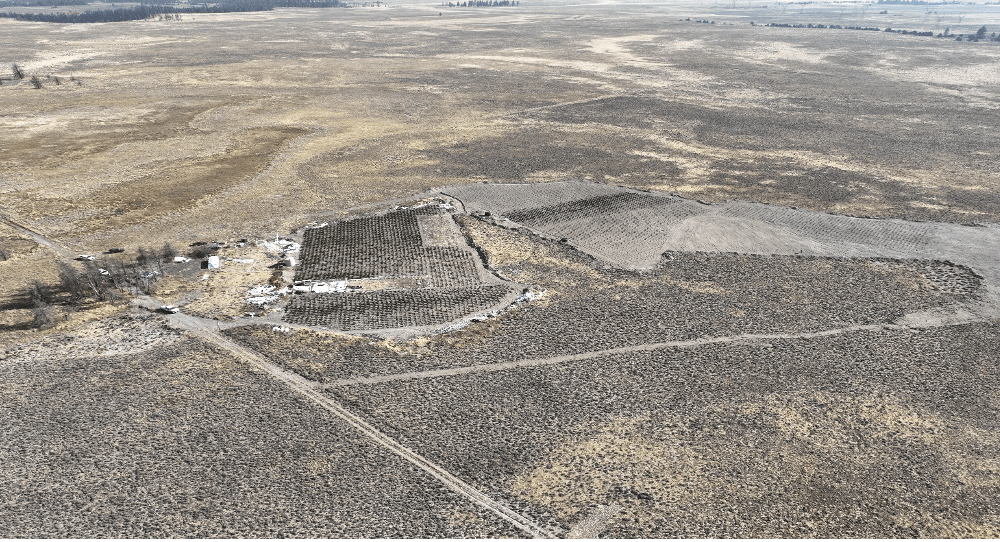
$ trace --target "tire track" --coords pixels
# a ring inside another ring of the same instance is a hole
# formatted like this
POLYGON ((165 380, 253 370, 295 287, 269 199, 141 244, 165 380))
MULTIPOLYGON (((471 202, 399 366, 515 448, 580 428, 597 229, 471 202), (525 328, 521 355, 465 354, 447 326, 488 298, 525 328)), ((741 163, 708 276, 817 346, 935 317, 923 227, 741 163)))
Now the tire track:
POLYGON ((336 416, 378 444, 431 475, 447 488, 489 511, 534 538, 555 538, 562 532, 544 526, 486 494, 455 476, 442 467, 399 443, 321 392, 322 388, 316 383, 292 372, 283 369, 261 357, 256 353, 218 334, 206 322, 180 313, 169 319, 180 327, 228 351, 269 375, 336 416))
POLYGON ((51 249, 61 255, 71 258, 75 257, 77 253, 69 249, 58 242, 44 235, 22 225, 8 218, 4 215, 0 213, 0 222, 31 238, 36 242, 41 245, 51 249))
POLYGON ((592 359, 614 354, 655 351, 666 348, 692 348, 711 344, 819 338, 860 331, 896 330, 911 329, 918 327, 938 327, 966 322, 966 320, 943 322, 939 325, 914 326, 895 324, 875 324, 852 326, 821 331, 790 334, 747 334, 699 339, 650 343, 544 358, 413 372, 338 380, 321 386, 326 389, 355 385, 368 385, 394 381, 456 376, 558 364, 592 359))

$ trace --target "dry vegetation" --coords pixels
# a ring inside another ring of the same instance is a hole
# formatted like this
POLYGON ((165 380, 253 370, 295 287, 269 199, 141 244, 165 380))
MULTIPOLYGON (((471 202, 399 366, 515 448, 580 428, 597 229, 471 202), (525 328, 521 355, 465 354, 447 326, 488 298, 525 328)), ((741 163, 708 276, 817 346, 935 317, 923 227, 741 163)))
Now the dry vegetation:
POLYGON ((623 505, 604 537, 995 537, 1000 535, 997 485, 988 481, 998 475, 995 448, 1000 443, 992 387, 997 380, 995 323, 922 333, 900 332, 854 333, 831 338, 727 345, 615 355, 536 368, 338 388, 330 393, 382 425, 403 442, 464 477, 568 528, 602 504, 623 505))
POLYGON ((187 15, 182 20, 63 26, 0 19, 0 67, 21 65, 25 80, 0 72, 0 505, 0 533, 16 537, 509 537, 526 535, 348 421, 246 364, 256 352, 452 474, 565 535, 601 505, 620 506, 590 534, 617 537, 999 537, 1000 527, 996 280, 999 218, 996 45, 878 32, 758 26, 768 22, 874 26, 968 33, 997 24, 992 5, 888 6, 885 13, 843 4, 712 5, 694 3, 565 5, 554 1, 501 10, 447 9, 431 5, 187 15), (59 265, 83 253, 133 262, 140 247, 200 247, 227 239, 218 271, 172 262, 148 288, 126 286, 116 296, 64 302, 59 265), (291 285, 293 270, 272 269, 282 251, 252 242, 306 229, 297 280, 353 280, 365 293, 300 294, 259 326, 240 319, 250 287, 291 285), (42 330, 24 288, 36 281, 59 300, 42 330), (507 303, 529 285, 543 295, 492 318, 460 319, 507 303), (388 210, 444 196, 455 198, 455 211, 388 210), (118 302, 132 298, 139 306, 183 305, 182 314, 160 315, 118 302), (365 330, 363 338, 318 328, 365 330))
POLYGON ((341 423, 215 347, 169 329, 148 316, 127 316, 77 331, 79 336, 10 353, 1 364, 0 399, 4 444, 0 448, 3 513, 0 530, 9 535, 79 537, 364 537, 501 537, 516 534, 508 525, 452 495, 425 474, 353 433, 341 423))

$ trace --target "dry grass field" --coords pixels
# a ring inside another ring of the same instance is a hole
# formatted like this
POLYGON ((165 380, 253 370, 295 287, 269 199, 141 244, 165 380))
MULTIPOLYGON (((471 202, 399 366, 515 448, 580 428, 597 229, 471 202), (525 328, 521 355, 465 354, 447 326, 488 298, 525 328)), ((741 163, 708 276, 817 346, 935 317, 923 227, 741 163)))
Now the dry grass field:
POLYGON ((0 19, 0 418, 0 533, 12 537, 1000 537, 1000 404, 997 400, 1000 318, 999 42, 956 40, 954 35, 1000 32, 1000 6, 813 3, 577 3, 525 1, 518 7, 452 8, 430 3, 336 9, 285 8, 255 13, 187 14, 180 20, 64 25, 0 19), (131 264, 132 281, 104 297, 57 289, 71 268, 107 282, 131 264), (816 26, 860 26, 951 33, 943 38, 816 26), (10 76, 15 63, 42 88, 10 76), (221 269, 198 265, 210 253, 220 256, 221 269), (174 263, 165 243, 194 260, 174 263))

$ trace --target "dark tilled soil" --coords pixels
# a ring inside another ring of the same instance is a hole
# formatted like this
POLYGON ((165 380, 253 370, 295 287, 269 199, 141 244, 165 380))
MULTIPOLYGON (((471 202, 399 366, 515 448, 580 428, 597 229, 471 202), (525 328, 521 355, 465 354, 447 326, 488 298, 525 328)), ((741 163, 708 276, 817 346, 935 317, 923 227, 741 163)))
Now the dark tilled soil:
POLYGON ((391 212, 386 214, 341 221, 321 228, 307 229, 304 234, 300 265, 296 269, 295 280, 338 280, 408 274, 420 274, 425 269, 424 258, 451 256, 457 264, 463 255, 454 249, 446 255, 423 246, 417 216, 425 214, 436 214, 439 210, 429 206, 420 209, 391 212))

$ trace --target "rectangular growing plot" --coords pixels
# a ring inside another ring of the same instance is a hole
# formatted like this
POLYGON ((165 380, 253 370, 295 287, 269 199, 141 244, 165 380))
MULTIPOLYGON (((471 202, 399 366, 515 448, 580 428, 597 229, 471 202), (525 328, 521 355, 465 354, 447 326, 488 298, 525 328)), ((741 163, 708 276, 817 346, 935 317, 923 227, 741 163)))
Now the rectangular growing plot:
POLYGON ((858 218, 784 208, 744 202, 730 202, 713 209, 716 215, 737 218, 748 218, 787 228, 805 237, 827 243, 860 245, 870 247, 873 255, 913 254, 928 246, 934 235, 934 228, 932 224, 858 218))
POLYGON ((653 268, 664 250, 663 238, 672 227, 687 218, 704 212, 704 206, 695 202, 639 193, 627 192, 578 200, 553 206, 514 212, 508 216, 512 220, 545 232, 553 237, 566 238, 579 248, 619 266, 629 268, 653 268))
POLYGON ((423 281, 425 287, 440 287, 473 286, 481 283, 477 267, 473 255, 463 250, 450 247, 430 247, 423 250, 423 255, 421 262, 425 266, 421 276, 426 277, 423 281))
POLYGON ((615 186, 596 183, 567 181, 532 184, 488 184, 448 187, 443 192, 462 201, 468 211, 483 210, 490 211, 504 215, 513 211, 543 207, 549 207, 582 199, 622 193, 626 190, 615 186))
POLYGON ((415 277, 424 279, 424 285, 433 287, 471 285, 479 283, 478 273, 474 258, 470 252, 454 246, 425 246, 418 218, 439 214, 437 207, 428 207, 398 211, 379 216, 367 217, 337 223, 321 228, 310 229, 305 232, 301 256, 301 263, 295 274, 295 280, 337 280, 379 277, 415 277))
POLYGON ((367 217, 341 222, 324 227, 306 230, 301 255, 302 262, 296 273, 296 280, 361 278, 385 275, 409 263, 415 264, 421 247, 421 239, 416 217, 419 210, 408 210, 379 216, 367 217))
POLYGON ((325 326, 341 330, 357 330, 388 329, 443 324, 467 315, 486 310, 502 301, 512 290, 503 284, 491 286, 461 287, 399 291, 378 291, 353 293, 308 294, 293 297, 286 310, 285 321, 297 324, 325 326))

